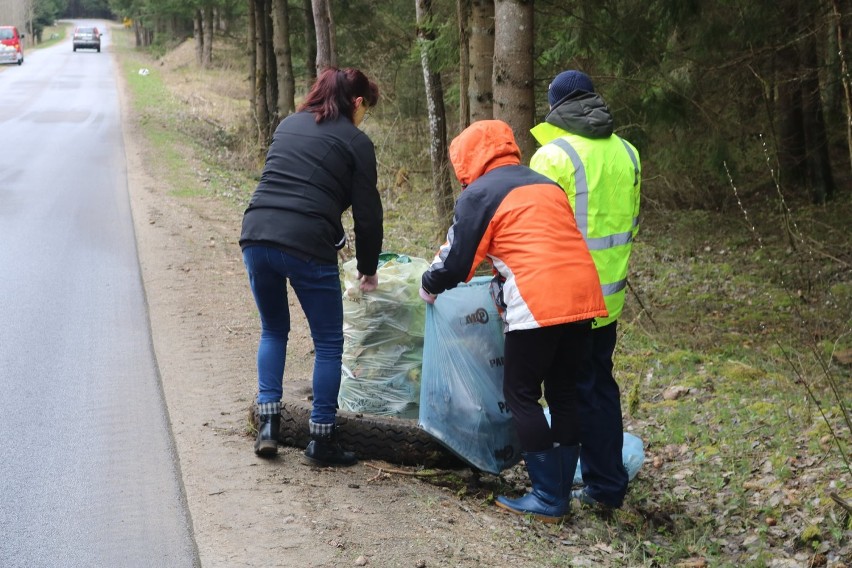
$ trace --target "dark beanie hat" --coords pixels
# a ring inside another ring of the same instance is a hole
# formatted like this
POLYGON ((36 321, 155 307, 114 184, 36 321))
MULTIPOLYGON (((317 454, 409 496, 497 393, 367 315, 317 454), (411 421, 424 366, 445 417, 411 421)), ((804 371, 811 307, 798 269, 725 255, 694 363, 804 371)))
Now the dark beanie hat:
POLYGON ((575 91, 581 91, 589 93, 594 93, 594 87, 592 82, 588 75, 580 71, 574 70, 568 70, 562 72, 555 77, 551 83, 548 90, 548 98, 550 106, 554 105, 571 93, 575 91))

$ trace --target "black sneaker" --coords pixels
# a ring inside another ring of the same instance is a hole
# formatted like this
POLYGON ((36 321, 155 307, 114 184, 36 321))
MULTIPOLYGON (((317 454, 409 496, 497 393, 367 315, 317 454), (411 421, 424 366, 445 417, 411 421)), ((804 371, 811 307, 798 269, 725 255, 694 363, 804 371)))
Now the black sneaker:
POLYGON ((358 462, 354 453, 342 449, 331 434, 326 436, 313 436, 304 453, 306 461, 311 465, 326 467, 351 466, 358 462))

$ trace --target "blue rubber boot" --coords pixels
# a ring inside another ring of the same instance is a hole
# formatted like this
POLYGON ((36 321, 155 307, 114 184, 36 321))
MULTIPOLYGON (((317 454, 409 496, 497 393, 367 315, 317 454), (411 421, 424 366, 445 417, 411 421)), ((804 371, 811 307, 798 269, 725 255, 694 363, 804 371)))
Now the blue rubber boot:
MULTIPOLYGON (((560 522, 568 511, 569 499, 565 494, 570 492, 570 485, 567 491, 563 488, 563 470, 559 447, 539 452, 527 452, 522 454, 530 479, 533 488, 531 492, 518 499, 509 499, 503 496, 498 497, 495 504, 499 507, 519 515, 530 515, 537 519, 547 523, 555 523, 560 522)), ((574 446, 575 452, 575 467, 578 452, 578 448, 574 446)))

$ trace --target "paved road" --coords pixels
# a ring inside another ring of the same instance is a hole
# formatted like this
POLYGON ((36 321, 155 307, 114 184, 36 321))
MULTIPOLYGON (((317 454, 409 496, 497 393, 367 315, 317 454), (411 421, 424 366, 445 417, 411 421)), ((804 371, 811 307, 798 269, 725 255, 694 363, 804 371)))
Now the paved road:
POLYGON ((105 36, 102 51, 72 51, 70 40, 49 49, 26 51, 24 64, 0 69, 0 566, 5 567, 190 567, 199 565, 153 351, 130 211, 114 62, 109 53, 109 38, 105 36))

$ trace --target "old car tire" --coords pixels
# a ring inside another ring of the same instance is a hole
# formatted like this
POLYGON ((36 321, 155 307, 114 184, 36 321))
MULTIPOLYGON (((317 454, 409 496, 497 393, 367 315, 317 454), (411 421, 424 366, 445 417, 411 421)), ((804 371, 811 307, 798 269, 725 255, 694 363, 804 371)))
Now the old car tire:
MULTIPOLYGON (((416 420, 356 413, 338 410, 336 435, 341 447, 355 452, 359 459, 375 459, 403 465, 419 465, 442 468, 458 468, 466 466, 462 461, 419 427, 416 420)), ((285 387, 285 399, 282 403, 279 442, 285 445, 305 448, 310 441, 308 427, 312 404, 304 395, 304 387, 300 396, 287 393, 285 387)), ((250 411, 252 424, 258 425, 256 405, 253 404, 250 411)))

